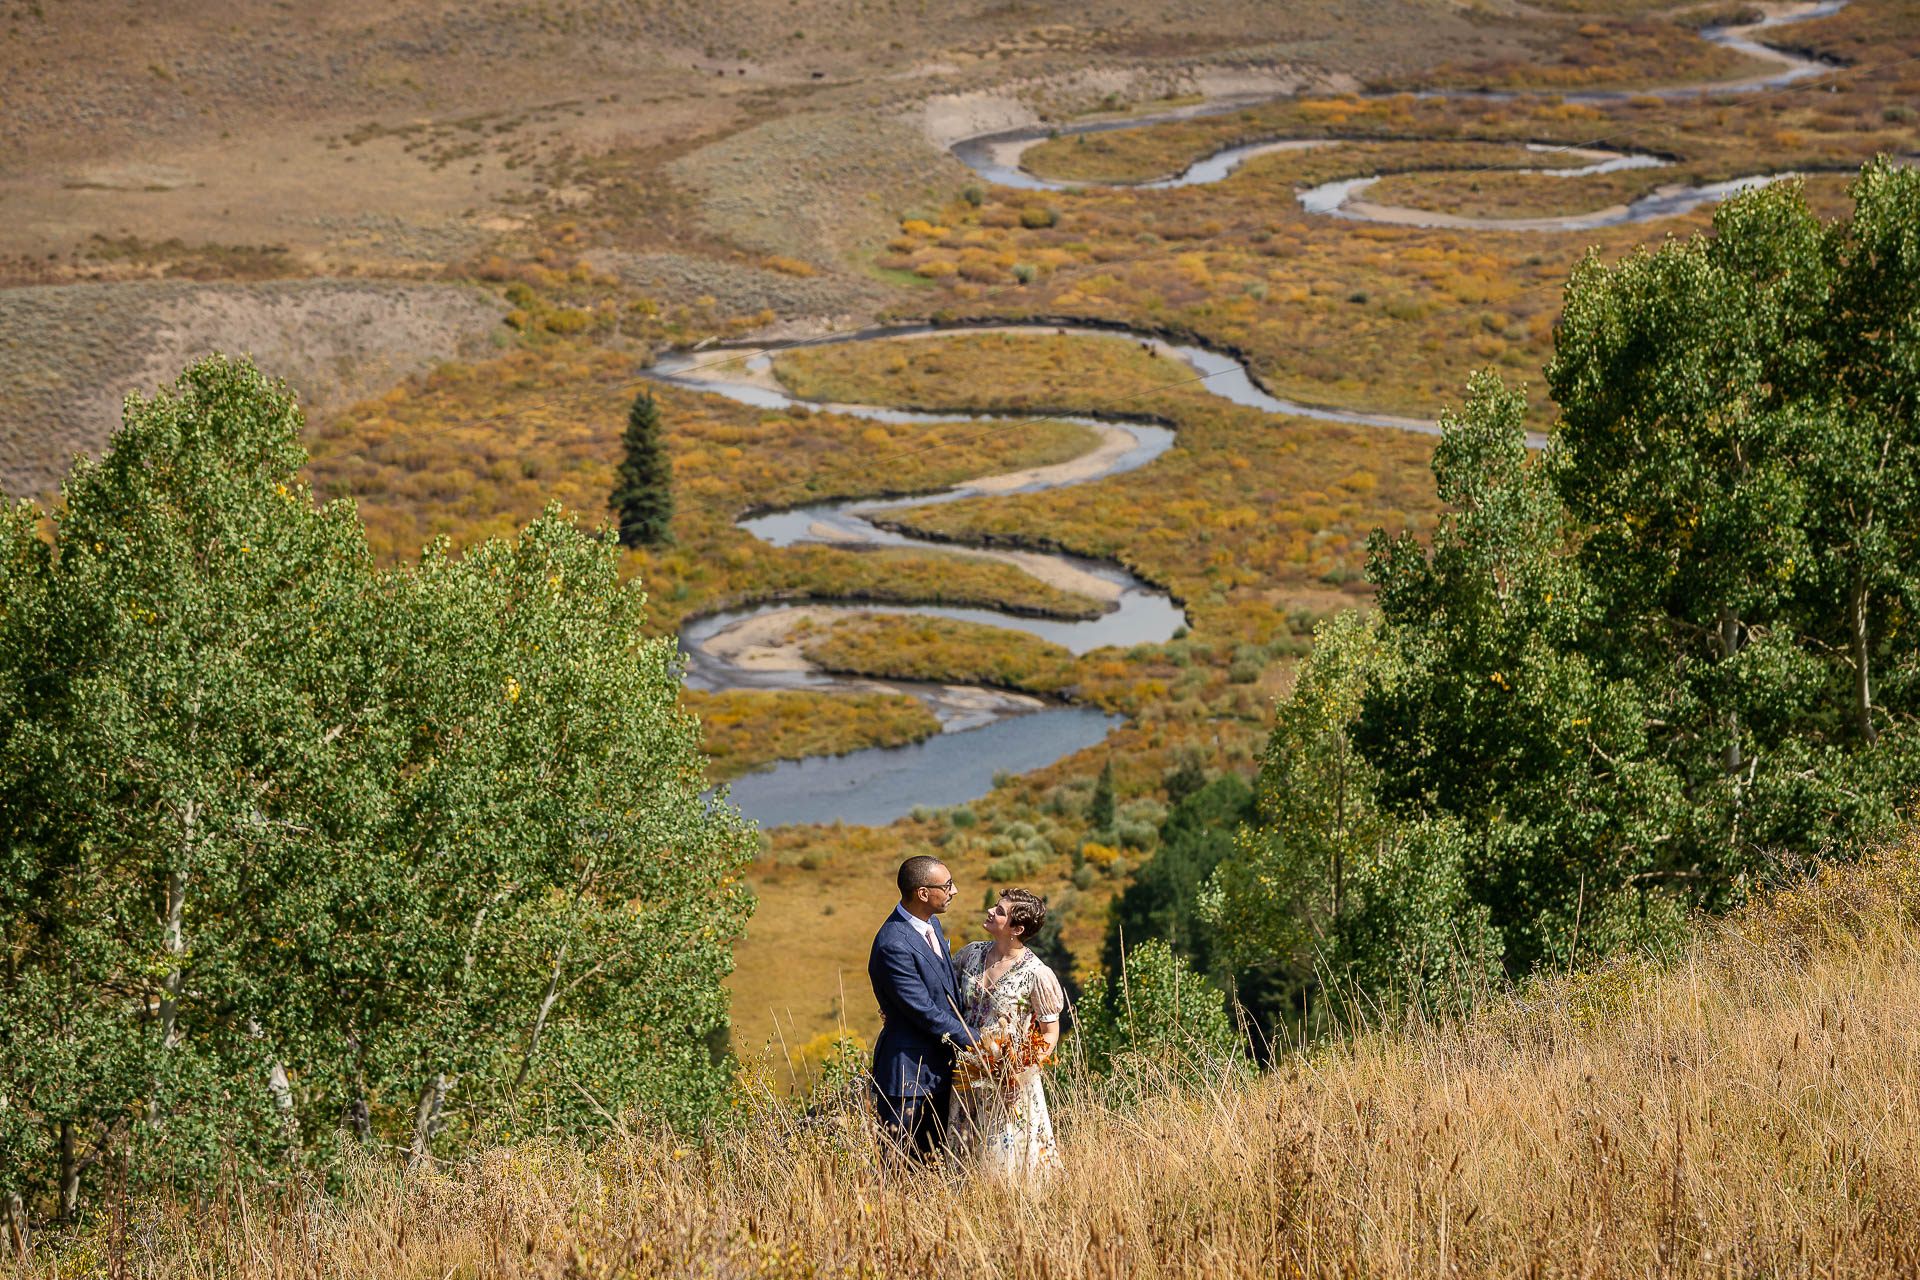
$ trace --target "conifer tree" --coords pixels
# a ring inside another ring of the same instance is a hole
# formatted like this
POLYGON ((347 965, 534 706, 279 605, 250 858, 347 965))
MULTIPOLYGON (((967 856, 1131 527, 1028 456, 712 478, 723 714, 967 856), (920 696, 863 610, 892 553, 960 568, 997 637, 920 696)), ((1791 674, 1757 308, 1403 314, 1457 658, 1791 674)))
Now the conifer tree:
POLYGON ((1111 830, 1115 819, 1115 797, 1111 761, 1107 760, 1098 776, 1090 801, 1087 814, 1090 825, 1097 831, 1105 832, 1111 830))
POLYGON ((663 439, 658 405, 650 391, 643 391, 633 400, 623 438, 624 457, 617 471, 610 503, 617 516, 620 542, 629 548, 656 545, 669 540, 673 505, 671 464, 663 439))

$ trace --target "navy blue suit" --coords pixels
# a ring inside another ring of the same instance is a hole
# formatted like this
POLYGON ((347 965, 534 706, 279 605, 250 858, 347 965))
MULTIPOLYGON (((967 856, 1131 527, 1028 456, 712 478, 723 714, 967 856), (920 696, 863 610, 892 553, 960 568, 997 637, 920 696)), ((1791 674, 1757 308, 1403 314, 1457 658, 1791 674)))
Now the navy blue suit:
POLYGON ((869 958, 869 978, 886 1022, 875 1044, 873 1072, 876 1100, 882 1121, 907 1145, 924 1153, 929 1150, 944 1119, 952 1082, 954 1046, 970 1042, 970 1034, 958 1013, 958 985, 943 933, 936 918, 929 922, 941 944, 938 953, 917 930, 905 910, 897 907, 877 932, 869 958))

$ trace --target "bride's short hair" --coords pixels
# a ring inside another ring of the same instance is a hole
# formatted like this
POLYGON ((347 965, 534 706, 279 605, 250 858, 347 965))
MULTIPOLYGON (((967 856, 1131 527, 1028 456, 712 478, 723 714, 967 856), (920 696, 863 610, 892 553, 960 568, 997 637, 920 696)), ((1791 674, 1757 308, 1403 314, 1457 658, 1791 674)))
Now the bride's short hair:
POLYGON ((1039 931, 1046 918, 1046 905, 1041 897, 1023 888, 1005 890, 999 899, 1007 905, 1007 918, 1009 923, 1020 930, 1020 936, 1023 941, 1030 939, 1039 931))

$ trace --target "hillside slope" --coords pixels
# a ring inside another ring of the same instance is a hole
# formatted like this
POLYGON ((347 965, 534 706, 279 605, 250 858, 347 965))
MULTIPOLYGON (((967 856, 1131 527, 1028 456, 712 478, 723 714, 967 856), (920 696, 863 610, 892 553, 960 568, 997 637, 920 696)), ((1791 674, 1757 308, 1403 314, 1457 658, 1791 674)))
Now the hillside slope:
POLYGON ((139 1273, 183 1274, 189 1255, 219 1258, 221 1274, 380 1274, 388 1276, 917 1275, 1095 1276, 1458 1275, 1903 1275, 1920 1264, 1920 834, 1858 867, 1835 869, 1701 930, 1692 946, 1664 965, 1633 958, 1498 999, 1463 1024, 1417 1023, 1284 1058, 1276 1072, 1249 1079, 1140 1062, 1108 1081, 1053 1081, 1068 1170, 1039 1204, 939 1174, 886 1177, 858 1124, 743 1098, 738 1122, 698 1140, 632 1134, 593 1151, 509 1144, 427 1178, 364 1171, 341 1199, 242 1213, 190 1214, 184 1206, 149 1206, 126 1236, 139 1273))

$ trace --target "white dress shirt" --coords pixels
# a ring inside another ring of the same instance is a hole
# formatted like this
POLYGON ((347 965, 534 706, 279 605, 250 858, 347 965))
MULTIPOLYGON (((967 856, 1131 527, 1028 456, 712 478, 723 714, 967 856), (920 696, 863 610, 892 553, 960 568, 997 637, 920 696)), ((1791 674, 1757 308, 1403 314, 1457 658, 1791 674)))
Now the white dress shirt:
POLYGON ((934 952, 943 958, 947 958, 947 953, 930 921, 922 920, 902 908, 897 908, 900 915, 907 920, 926 941, 934 952))

